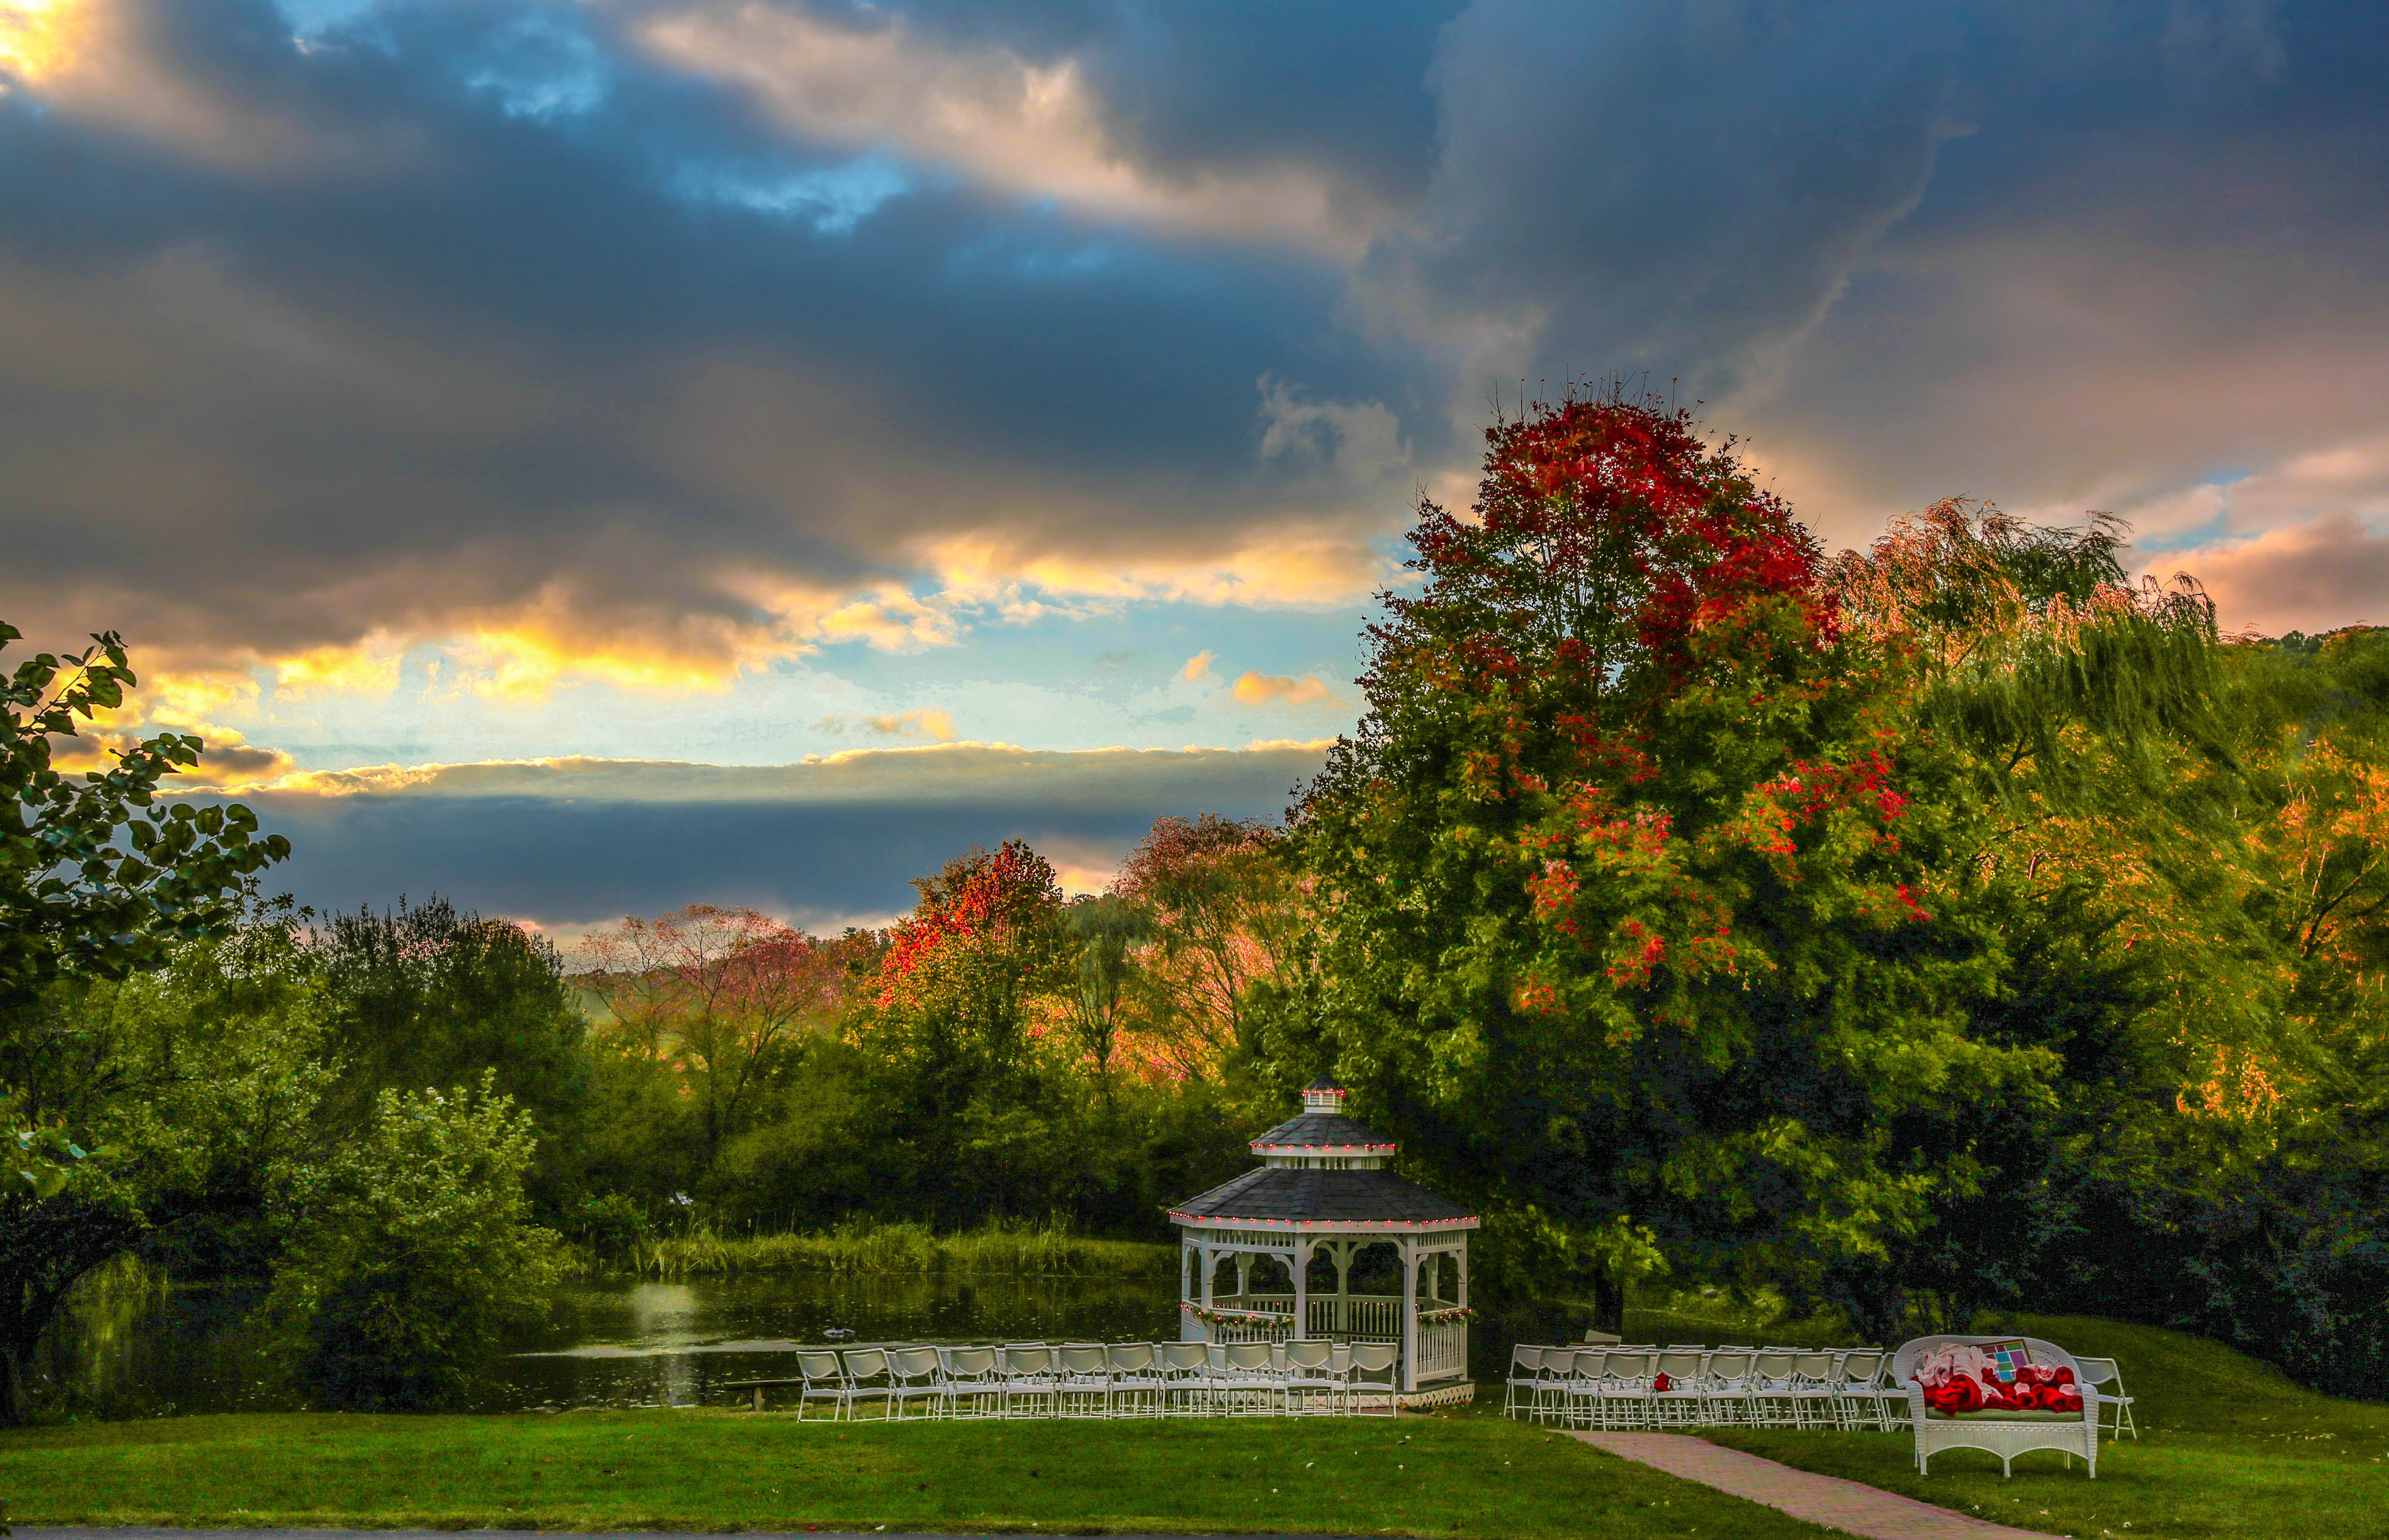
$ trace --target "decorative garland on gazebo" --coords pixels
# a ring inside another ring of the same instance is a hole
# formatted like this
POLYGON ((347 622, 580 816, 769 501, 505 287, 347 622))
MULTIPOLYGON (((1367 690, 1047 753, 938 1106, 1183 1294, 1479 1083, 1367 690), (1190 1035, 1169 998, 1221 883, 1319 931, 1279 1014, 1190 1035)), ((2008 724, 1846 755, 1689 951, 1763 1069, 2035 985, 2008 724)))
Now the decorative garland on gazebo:
POLYGON ((1292 1323, 1292 1314, 1213 1308, 1190 1302, 1181 1302, 1180 1309, 1197 1319, 1212 1325, 1261 1324, 1274 1325, 1292 1323))
POLYGON ((1476 1319, 1476 1314, 1473 1308, 1465 1306, 1452 1306, 1422 1313, 1417 1317, 1420 1325, 1438 1325, 1460 1321, 1476 1319))

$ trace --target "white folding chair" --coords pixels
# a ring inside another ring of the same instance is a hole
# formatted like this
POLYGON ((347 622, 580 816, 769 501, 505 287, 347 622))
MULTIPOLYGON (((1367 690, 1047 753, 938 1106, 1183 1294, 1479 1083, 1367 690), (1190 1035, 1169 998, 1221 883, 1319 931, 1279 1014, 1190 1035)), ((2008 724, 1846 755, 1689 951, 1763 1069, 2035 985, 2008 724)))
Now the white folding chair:
POLYGON ((1794 1353, 1789 1350, 1769 1348, 1757 1352, 1752 1360, 1747 1398, 1753 1427, 1787 1427, 1795 1425, 1791 1394, 1794 1372, 1794 1353))
POLYGON ((998 1368, 1003 1417, 1011 1418, 1052 1416, 1055 1409, 1056 1389, 1054 1352, 1043 1344, 1005 1344, 1001 1352, 998 1368))
POLYGON ((1629 1429, 1653 1425, 1652 1389, 1656 1353, 1649 1349, 1620 1350, 1612 1348, 1602 1353, 1597 1406, 1600 1426, 1605 1429, 1629 1429))
POLYGON ((1649 1389, 1646 1404, 1654 1427, 1680 1427, 1696 1425, 1701 1415, 1703 1397, 1702 1381, 1703 1352, 1672 1350, 1656 1355, 1654 1374, 1649 1389), (1668 1383, 1661 1390, 1658 1380, 1664 1377, 1668 1383))
POLYGON ((1333 1343, 1325 1340, 1294 1340, 1284 1344, 1286 1374, 1283 1391, 1289 1415, 1336 1413, 1346 1392, 1348 1370, 1338 1372, 1333 1343))
POLYGON ((836 1352, 831 1350, 799 1350, 796 1355, 798 1374, 802 1381, 797 1411, 798 1419, 803 1420, 808 1406, 820 1402, 829 1403, 833 1420, 845 1417, 850 1405, 846 1378, 836 1352))
POLYGON ((1573 1347, 1548 1347, 1542 1353, 1544 1388, 1541 1394, 1542 1417, 1573 1427, 1589 1427, 1598 1422, 1605 1350, 1573 1347))
MULTIPOLYGON (((1891 1391, 1882 1382, 1885 1355, 1880 1349, 1850 1350, 1840 1356, 1836 1406, 1838 1424, 1847 1432, 1870 1426, 1879 1431, 1891 1432, 1891 1391)), ((1899 1397, 1902 1415, 1906 1410, 1904 1395, 1899 1397)))
POLYGON ((1055 1372, 1056 1413, 1063 1418, 1105 1418, 1111 1414, 1111 1383, 1105 1349, 1099 1343, 1066 1343, 1057 1352, 1055 1372))
POLYGON ((1399 1388, 1397 1374, 1399 1349, 1391 1343, 1362 1342, 1352 1343, 1347 1403, 1348 1414, 1361 1415, 1363 1397, 1372 1406, 1381 1398, 1385 1416, 1395 1416, 1398 1410, 1399 1388))
POLYGON ((1158 1417, 1164 1414, 1164 1384, 1156 1344, 1145 1343, 1110 1343, 1105 1350, 1105 1370, 1109 1381, 1111 1415, 1118 1417, 1158 1417))
POLYGON ((1279 1410, 1283 1403, 1284 1379, 1274 1361, 1273 1343, 1261 1342, 1227 1343, 1219 1365, 1229 1415, 1270 1415, 1279 1410))
POLYGON ((1210 1363, 1210 1344, 1199 1342, 1178 1342, 1159 1344, 1160 1364, 1165 1391, 1164 1403, 1168 1416, 1207 1416, 1215 1411, 1215 1381, 1210 1363))
POLYGON ((958 1419, 980 1419, 1002 1416, 1003 1408, 1003 1388, 998 1374, 998 1353, 991 1347, 970 1345, 938 1349, 944 1389, 942 1416, 958 1419))
POLYGON ((1805 1352, 1793 1355, 1793 1373, 1788 1391, 1795 1427, 1825 1427, 1833 1425, 1840 1387, 1833 1353, 1826 1352, 1805 1352))
POLYGON ((2114 1358, 2085 1357, 2077 1355, 2075 1360, 2084 1380, 2086 1392, 2098 1394, 2102 1428, 2110 1433, 2111 1442, 2118 1439, 2127 1432, 2138 1440, 2137 1425, 2131 1410, 2132 1398, 2124 1393, 2119 1366, 2114 1358), (2102 1387, 2113 1385, 2112 1394, 2102 1387))
POLYGON ((1543 1356, 1548 1350, 1540 1346, 1520 1343, 1514 1346, 1509 1372, 1505 1380, 1503 1415, 1515 1419, 1523 1403, 1530 1418, 1539 1418, 1542 1409, 1540 1400, 1543 1356))
POLYGON ((1704 1383, 1704 1419, 1713 1427, 1750 1426, 1750 1372, 1754 1355, 1748 1350, 1720 1350, 1708 1354, 1704 1383))
POLYGON ((892 1416, 895 1381, 887 1350, 875 1348, 849 1349, 841 1355, 846 1379, 847 1415, 850 1419, 859 1419, 862 1404, 875 1401, 880 1406, 882 1418, 892 1416))
POLYGON ((905 1417, 908 1405, 919 1404, 919 1414, 934 1419, 942 1414, 946 1393, 938 1349, 926 1346, 888 1350, 889 1386, 888 1406, 891 1417, 901 1420, 905 1417))

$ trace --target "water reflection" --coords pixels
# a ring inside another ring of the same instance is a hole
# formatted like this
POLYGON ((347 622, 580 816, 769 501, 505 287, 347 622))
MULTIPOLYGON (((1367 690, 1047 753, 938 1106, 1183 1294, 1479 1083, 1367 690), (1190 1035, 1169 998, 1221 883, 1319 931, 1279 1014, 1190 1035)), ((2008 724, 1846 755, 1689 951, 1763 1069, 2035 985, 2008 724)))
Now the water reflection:
MULTIPOLYGON (((594 1406, 728 1404, 730 1381, 791 1376, 796 1345, 823 1343, 832 1328, 853 1332, 855 1341, 1155 1340, 1177 1335, 1176 1292, 1170 1280, 832 1275, 809 1273, 660 1282, 588 1281, 559 1292, 548 1328, 530 1335, 494 1363, 483 1410, 594 1406)), ((201 1412, 296 1409, 306 1401, 282 1381, 272 1351, 247 1320, 260 1292, 248 1287, 200 1287, 127 1292, 84 1308, 45 1354, 42 1399, 77 1413, 118 1418, 201 1412)))

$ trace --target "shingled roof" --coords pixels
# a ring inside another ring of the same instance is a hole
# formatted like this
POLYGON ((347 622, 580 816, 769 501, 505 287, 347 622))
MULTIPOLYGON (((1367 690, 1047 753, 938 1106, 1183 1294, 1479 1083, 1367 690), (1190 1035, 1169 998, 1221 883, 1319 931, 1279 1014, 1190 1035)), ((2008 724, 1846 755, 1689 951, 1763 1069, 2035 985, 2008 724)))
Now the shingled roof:
POLYGON ((1440 1223, 1474 1218, 1464 1207, 1382 1170, 1264 1167, 1238 1177, 1171 1209, 1173 1218, 1288 1223, 1440 1223))
POLYGON ((1306 1112, 1277 1126, 1249 1141, 1255 1150, 1267 1148, 1342 1149, 1366 1148, 1392 1151, 1395 1141, 1349 1118, 1335 1114, 1306 1112))

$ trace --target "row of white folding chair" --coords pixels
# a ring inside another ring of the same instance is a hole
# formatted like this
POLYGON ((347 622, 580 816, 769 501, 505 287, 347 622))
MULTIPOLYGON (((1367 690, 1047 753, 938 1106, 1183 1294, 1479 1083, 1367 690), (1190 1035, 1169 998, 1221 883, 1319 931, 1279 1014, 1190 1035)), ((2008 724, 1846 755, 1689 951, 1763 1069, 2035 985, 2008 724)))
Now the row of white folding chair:
POLYGON ((1542 1347, 1518 1344, 1505 1388, 1505 1412, 1584 1426, 1667 1426, 1889 1427, 1880 1349, 1830 1351, 1685 1344, 1666 1348, 1646 1345, 1542 1347))
POLYGON ((875 1405, 885 1418, 1006 1418, 1351 1414, 1365 1405, 1393 1409, 1396 1352, 1391 1343, 1040 1343, 798 1351, 800 1420, 809 1406, 827 1404, 834 1418, 852 1419, 875 1405))

